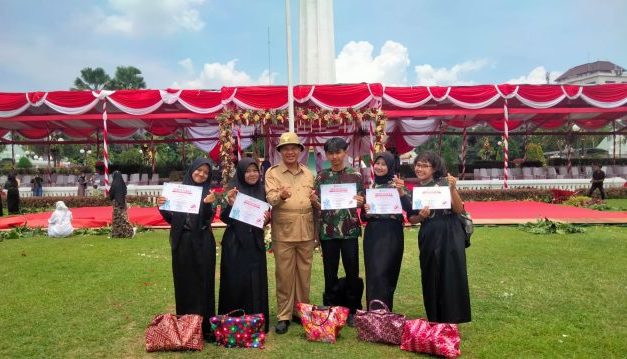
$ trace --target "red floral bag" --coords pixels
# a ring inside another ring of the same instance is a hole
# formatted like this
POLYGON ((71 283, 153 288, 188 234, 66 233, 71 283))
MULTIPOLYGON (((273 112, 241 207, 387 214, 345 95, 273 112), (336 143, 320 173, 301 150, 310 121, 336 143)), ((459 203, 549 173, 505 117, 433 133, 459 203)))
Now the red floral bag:
POLYGON ((229 348, 233 347, 250 348, 256 348, 263 349, 266 335, 264 331, 264 326, 265 320, 263 314, 246 315, 242 309, 232 311, 225 315, 218 315, 210 318, 211 328, 215 335, 217 344, 229 348), (233 316, 237 313, 241 313, 241 316, 233 316))
POLYGON ((177 316, 173 314, 162 314, 155 317, 146 330, 146 352, 163 351, 192 350, 202 351, 204 345, 204 341, 202 331, 202 325, 203 317, 199 315, 187 315, 177 316))
POLYGON ((301 322, 305 331, 307 339, 311 341, 331 343, 335 343, 340 331, 346 323, 349 313, 349 309, 344 307, 337 306, 329 307, 318 307, 310 304, 298 303, 296 308, 301 317, 301 322))
POLYGON ((403 326, 406 320, 405 316, 400 314, 392 313, 389 309, 386 304, 379 300, 372 300, 369 304, 369 311, 357 310, 354 321, 358 332, 358 338, 364 341, 384 343, 397 345, 401 343, 401 339, 403 330, 403 326), (372 309, 374 303, 381 305, 382 309, 372 309))
POLYGON ((400 348, 403 350, 440 356, 448 358, 455 358, 461 355, 460 346, 461 341, 458 329, 456 324, 439 323, 429 322, 423 319, 411 320, 405 322, 403 329, 401 344, 400 348))

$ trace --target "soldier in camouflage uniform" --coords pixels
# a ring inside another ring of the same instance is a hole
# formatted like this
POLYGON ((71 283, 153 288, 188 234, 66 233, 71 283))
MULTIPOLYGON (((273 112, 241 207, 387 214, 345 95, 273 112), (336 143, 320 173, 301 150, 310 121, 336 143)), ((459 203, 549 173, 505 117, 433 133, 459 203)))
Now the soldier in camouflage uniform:
POLYGON ((357 310, 362 308, 361 301, 363 290, 363 282, 359 277, 359 250, 358 239, 361 235, 361 227, 356 208, 333 210, 321 210, 319 198, 321 185, 355 183, 357 194, 355 198, 358 207, 363 207, 365 191, 362 180, 361 174, 346 164, 346 150, 348 145, 344 139, 335 137, 328 140, 324 146, 326 156, 331 164, 331 168, 322 170, 318 174, 314 182, 315 191, 313 204, 316 211, 315 218, 319 218, 318 233, 323 255, 325 286, 323 300, 325 305, 340 305, 348 307, 350 311, 348 324, 352 326, 353 322, 353 315, 357 310), (346 273, 346 279, 338 280, 338 271, 340 256, 346 273))

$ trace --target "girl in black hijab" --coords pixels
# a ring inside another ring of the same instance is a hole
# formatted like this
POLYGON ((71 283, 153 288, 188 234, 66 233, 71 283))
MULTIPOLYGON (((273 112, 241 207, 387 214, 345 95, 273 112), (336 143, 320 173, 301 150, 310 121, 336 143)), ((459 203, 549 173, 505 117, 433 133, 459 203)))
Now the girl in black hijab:
MULTIPOLYGON (((401 263, 404 249, 403 214, 365 214, 364 219, 367 223, 364 233, 363 247, 364 253, 366 284, 366 296, 367 304, 376 299, 385 303, 389 309, 393 310, 393 298, 400 272, 401 263)), ((411 212, 411 199, 404 186, 404 182, 395 175, 395 163, 394 156, 389 152, 384 152, 376 155, 374 165, 375 181, 374 188, 398 188, 403 210, 411 212)), ((369 206, 366 202, 365 208, 367 213, 369 206)))
POLYGON ((439 186, 446 186, 450 189, 452 202, 451 209, 430 209, 426 207, 420 210, 416 210, 408 217, 412 223, 421 222, 418 237, 419 255, 424 306, 429 321, 441 323, 462 323, 471 321, 471 311, 465 248, 466 235, 458 215, 464 211, 463 201, 456 188, 457 179, 447 173, 443 160, 436 153, 426 152, 419 155, 414 161, 414 169, 420 186, 428 187, 439 186))
POLYGON ((7 208, 9 215, 14 214, 20 214, 20 202, 19 189, 19 185, 14 174, 10 174, 4 186, 7 191, 7 208))
MULTIPOLYGON (((262 201, 266 201, 265 189, 261 179, 259 165, 251 158, 244 158, 237 163, 236 176, 228 183, 226 203, 221 214, 221 220, 228 225, 223 237, 221 245, 222 250, 220 272, 220 283, 218 313, 224 314, 237 309, 242 309, 247 313, 253 314, 262 313, 265 319, 265 331, 268 332, 269 324, 268 283, 264 236, 263 229, 230 218, 230 213, 237 193, 242 193, 262 201)), ((270 213, 266 212, 266 224, 270 217, 270 213)))
MULTIPOLYGON (((214 337, 210 329, 210 318, 215 315, 215 288, 216 243, 210 226, 214 215, 212 204, 215 199, 214 193, 210 191, 211 171, 210 160, 203 158, 198 158, 190 166, 183 180, 183 185, 197 186, 202 187, 202 201, 199 205, 199 214, 192 214, 160 210, 162 217, 171 225, 170 238, 176 307, 177 315, 196 314, 203 316, 203 334, 206 340, 212 341, 214 337)), ((159 206, 165 202, 165 198, 160 197, 158 201, 159 206)))
POLYGON ((126 202, 127 188, 120 172, 115 170, 113 177, 109 193, 109 197, 112 202, 113 211, 111 237, 114 238, 131 238, 134 234, 134 230, 129 222, 128 218, 126 202))

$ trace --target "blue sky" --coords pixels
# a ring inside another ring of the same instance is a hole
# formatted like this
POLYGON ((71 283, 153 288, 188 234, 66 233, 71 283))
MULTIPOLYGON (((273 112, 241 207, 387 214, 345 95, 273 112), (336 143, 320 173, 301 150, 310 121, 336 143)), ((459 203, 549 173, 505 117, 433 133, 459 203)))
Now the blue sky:
MULTIPOLYGON (((284 0, 108 0, 90 1, 0 0, 0 91, 68 90, 83 67, 103 67, 112 75, 117 65, 134 65, 143 71, 148 87, 218 88, 223 85, 287 83, 286 68, 284 0), (271 65, 268 73, 268 26, 270 30, 271 65)), ((427 1, 415 0, 380 1, 370 0, 334 0, 336 64, 338 82, 381 82, 392 85, 436 85, 498 83, 511 81, 532 83, 542 81, 547 70, 555 77, 572 66, 595 60, 609 60, 627 68, 627 1, 617 0, 488 1, 436 0, 427 1)), ((297 60, 298 0, 292 0, 294 55, 297 60)))

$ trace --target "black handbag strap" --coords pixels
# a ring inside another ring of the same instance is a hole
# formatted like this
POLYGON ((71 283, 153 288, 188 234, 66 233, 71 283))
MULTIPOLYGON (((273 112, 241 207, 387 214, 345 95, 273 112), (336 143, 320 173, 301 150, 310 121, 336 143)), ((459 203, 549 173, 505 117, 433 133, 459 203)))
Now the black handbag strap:
POLYGON ((370 301, 368 307, 368 311, 373 310, 372 308, 373 304, 379 304, 385 311, 390 312, 389 308, 383 301, 376 299, 370 301))
POLYGON ((244 316, 246 315, 245 310, 241 309, 235 309, 237 310, 233 310, 226 314, 226 316, 231 317, 235 317, 244 316), (233 315, 236 313, 242 313, 239 315, 233 315))
POLYGON ((312 306, 312 324, 316 325, 317 326, 322 326, 328 321, 331 316, 332 308, 334 308, 330 306, 328 307, 322 307, 312 306), (327 315, 326 319, 321 323, 320 324, 316 323, 314 319, 313 318, 313 311, 327 311, 328 314, 327 315))

